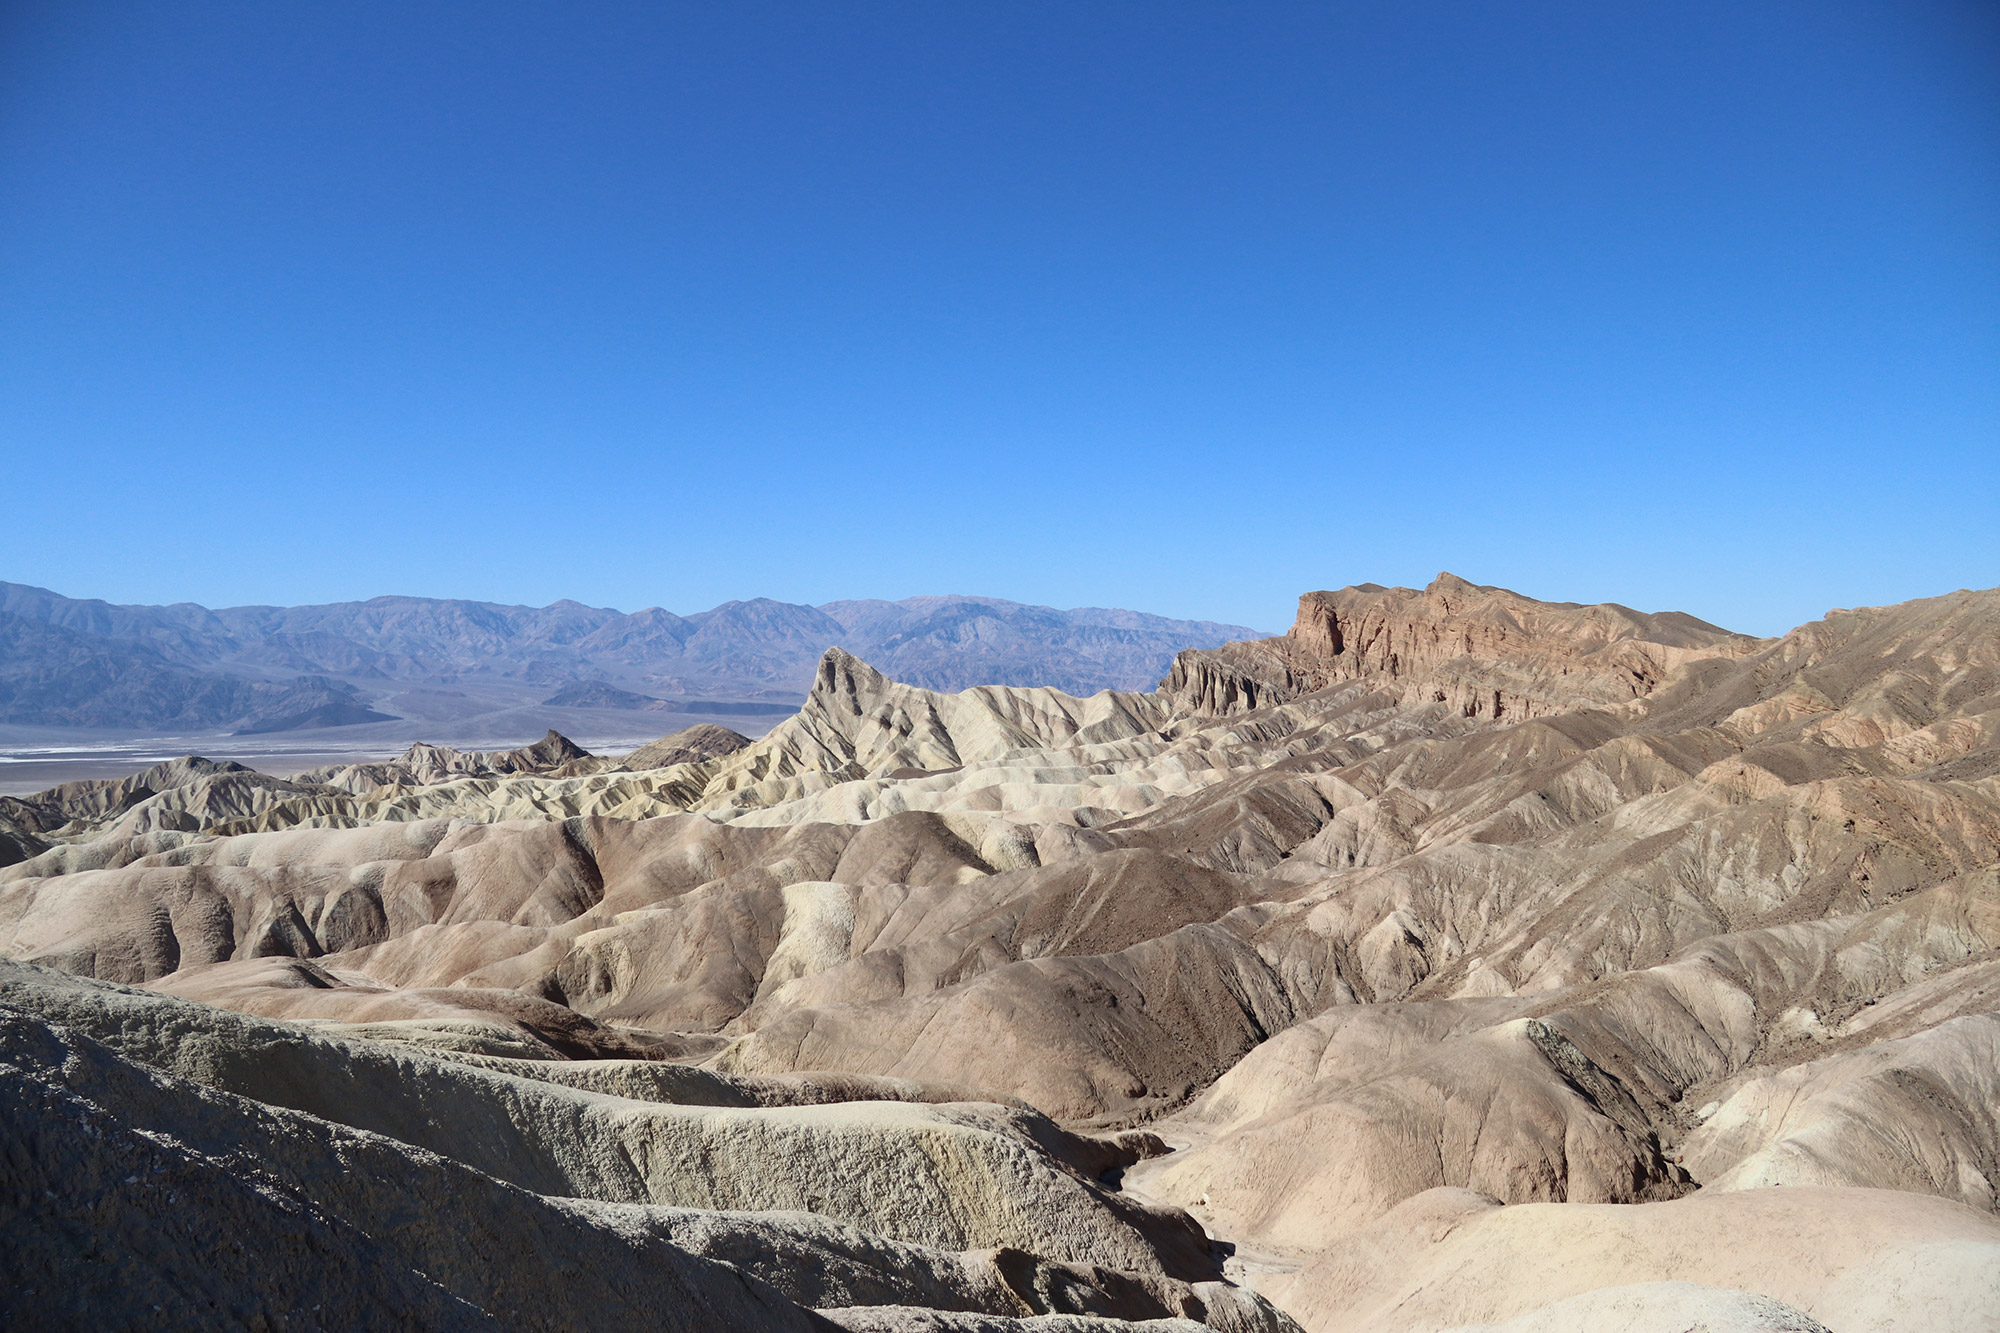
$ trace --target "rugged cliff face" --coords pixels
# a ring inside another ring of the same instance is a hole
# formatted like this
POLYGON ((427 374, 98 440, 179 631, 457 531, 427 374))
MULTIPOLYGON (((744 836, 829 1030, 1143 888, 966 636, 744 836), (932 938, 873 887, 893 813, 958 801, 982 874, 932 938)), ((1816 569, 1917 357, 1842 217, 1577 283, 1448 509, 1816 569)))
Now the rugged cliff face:
POLYGON ((1439 702, 1470 718, 1493 720, 1544 717, 1579 707, 1621 703, 1648 694, 1678 668, 1702 658, 1740 656, 1760 643, 1681 613, 1645 614, 1620 606, 1541 602, 1443 573, 1423 590, 1366 585, 1302 595, 1295 624, 1285 637, 1182 653, 1164 686, 1194 710, 1210 715, 1253 709, 1347 682, 1372 683, 1406 705, 1439 702))

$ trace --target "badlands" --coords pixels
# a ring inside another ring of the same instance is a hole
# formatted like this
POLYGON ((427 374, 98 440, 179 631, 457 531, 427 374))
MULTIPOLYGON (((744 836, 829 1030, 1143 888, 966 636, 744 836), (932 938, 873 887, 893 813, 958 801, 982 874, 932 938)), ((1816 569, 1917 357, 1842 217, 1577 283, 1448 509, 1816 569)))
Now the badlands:
POLYGON ((988 686, 948 695, 894 682, 837 647, 824 652, 805 708, 755 741, 706 725, 619 760, 585 754, 559 737, 496 755, 419 746, 401 760, 276 778, 200 758, 0 804, 0 1035, 6 1327, 1018 1330, 1891 1330, 2000 1328, 2000 589, 1835 613, 1774 640, 1746 638, 1683 615, 1538 601, 1443 575, 1424 590, 1364 586, 1307 595, 1287 636, 1183 653, 1150 694, 988 686))

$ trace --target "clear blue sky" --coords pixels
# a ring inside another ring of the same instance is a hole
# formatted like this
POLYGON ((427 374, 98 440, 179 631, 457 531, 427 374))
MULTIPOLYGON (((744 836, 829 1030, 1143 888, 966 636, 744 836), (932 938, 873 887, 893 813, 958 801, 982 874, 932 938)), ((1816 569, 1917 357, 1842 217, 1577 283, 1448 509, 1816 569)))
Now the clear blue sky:
POLYGON ((1440 568, 1542 597, 1685 609, 1746 631, 1776 632, 1827 609, 2000 583, 2000 8, 1988 3, 1007 4, 48 4, 0 9, 0 577, 121 601, 308 602, 392 592, 695 610, 732 597, 823 600, 962 590, 1059 605, 1120 605, 1282 629, 1300 591, 1361 581, 1423 583, 1440 568))

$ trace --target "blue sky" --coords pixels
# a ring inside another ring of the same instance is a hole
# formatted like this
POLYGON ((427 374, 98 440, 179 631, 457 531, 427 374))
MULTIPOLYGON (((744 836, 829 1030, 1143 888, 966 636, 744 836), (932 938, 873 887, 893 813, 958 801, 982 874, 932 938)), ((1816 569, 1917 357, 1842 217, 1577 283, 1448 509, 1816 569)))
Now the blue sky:
POLYGON ((1298 592, 1362 581, 1422 583, 1441 568, 1543 597, 1680 609, 1765 634, 1843 606, 2000 584, 2000 11, 1983 3, 1454 4, 1387 5, 14 4, 0 12, 0 443, 9 488, 0 577, 121 601, 309 602, 393 592, 689 610, 758 594, 797 601, 954 591, 1286 626, 1298 592))

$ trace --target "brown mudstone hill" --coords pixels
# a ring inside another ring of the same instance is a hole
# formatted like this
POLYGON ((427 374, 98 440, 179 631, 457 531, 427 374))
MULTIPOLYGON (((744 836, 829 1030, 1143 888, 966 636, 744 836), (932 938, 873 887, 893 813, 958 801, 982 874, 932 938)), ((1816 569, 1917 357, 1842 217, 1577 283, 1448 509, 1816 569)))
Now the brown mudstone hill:
POLYGON ((16 1165, 39 1275, 95 1312, 199 1296, 284 1315, 325 1297, 260 1261, 194 1276, 183 1249, 275 1207, 318 1275, 368 1264, 465 1322, 616 1327, 633 1293, 677 1291, 695 1326, 917 1329, 1098 1328, 1174 1319, 1218 1329, 1882 1329, 1992 1326, 2000 1283, 2000 589, 1838 612, 1777 639, 1747 639, 1683 615, 1538 601, 1443 575, 1429 587, 1309 593, 1289 635, 1185 653, 1153 693, 983 687, 948 695, 896 682, 837 648, 823 655, 807 706, 756 741, 697 727, 617 763, 543 745, 489 756, 414 750, 395 769, 259 787, 196 762, 123 790, 68 793, 0 876, 1 1002, 20 1124, 56 1167, 16 1165), (182 1205, 60 1182, 125 1179, 161 1151, 182 1205), (611 1253, 557 1310, 507 1284, 564 1283, 569 1254, 611 1253), (445 1212, 478 1198, 491 1264, 451 1249, 445 1212), (108 1226, 127 1281, 92 1283, 86 1240, 108 1226), (340 1184, 363 1143, 381 1186, 340 1184), (273 1163, 249 1187, 225 1165, 244 1156, 273 1163), (69 1130, 87 1102, 102 1133, 69 1130))
POLYGON ((1759 643, 1681 613, 1644 614, 1622 606, 1539 602, 1500 588, 1476 586, 1445 572, 1423 591, 1369 585, 1303 595, 1294 627, 1282 638, 1237 643, 1220 650, 1190 651, 1177 660, 1168 686, 1211 712, 1257 700, 1276 701, 1353 680, 1372 680, 1397 691, 1404 704, 1446 703, 1471 718, 1517 720, 1566 712, 1583 705, 1619 703, 1646 695, 1673 670, 1698 659, 1741 655, 1759 643))

